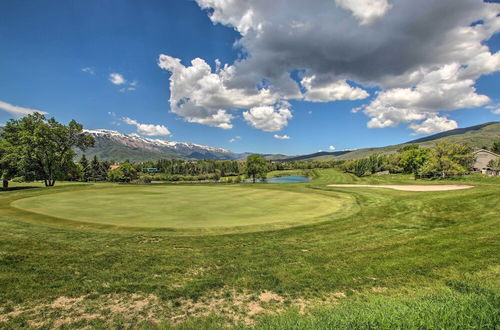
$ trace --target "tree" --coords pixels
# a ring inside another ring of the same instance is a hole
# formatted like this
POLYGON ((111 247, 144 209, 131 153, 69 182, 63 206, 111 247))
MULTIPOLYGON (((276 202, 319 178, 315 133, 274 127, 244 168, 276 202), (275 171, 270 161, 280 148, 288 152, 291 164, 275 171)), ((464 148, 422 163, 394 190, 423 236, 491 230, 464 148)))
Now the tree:
POLYGON ((411 144, 409 144, 405 145, 397 151, 399 152, 397 153, 404 153, 404 152, 416 149, 419 149, 419 145, 415 143, 411 144))
POLYGON ((420 173, 426 176, 439 176, 443 178, 454 175, 462 175, 468 172, 469 168, 472 166, 474 159, 472 148, 464 144, 455 143, 457 144, 443 142, 436 144, 429 154, 429 158, 422 167, 420 173))
POLYGON ((82 178, 81 176, 82 181, 86 182, 89 180, 90 174, 90 170, 89 163, 85 155, 86 154, 83 154, 79 162, 80 166, 81 164, 81 168, 82 178))
POLYGON ((252 178, 253 183, 255 183, 257 178, 265 179, 269 170, 268 163, 265 158, 258 154, 253 154, 248 157, 246 161, 245 171, 248 177, 252 178))
POLYGON ((500 172, 500 158, 496 157, 498 158, 490 160, 487 166, 497 173, 500 172))
POLYGON ((108 178, 110 181, 119 182, 130 182, 133 180, 137 179, 137 171, 133 166, 133 165, 128 162, 125 162, 120 165, 117 169, 111 170, 108 173, 108 178))
POLYGON ((497 154, 500 154, 500 140, 494 142, 492 147, 491 150, 492 151, 497 154))
MULTIPOLYGON (((90 178, 94 181, 102 180, 103 178, 103 169, 102 165, 99 161, 96 155, 94 155, 94 157, 90 165, 90 178)), ((109 166, 106 167, 109 168, 109 166)))
POLYGON ((380 172, 383 168, 385 161, 385 156, 384 156, 380 154, 376 153, 371 155, 368 158, 369 167, 369 171, 373 174, 380 172))
POLYGON ((57 180, 65 178, 68 170, 74 167, 73 159, 75 155, 74 148, 83 150, 94 145, 94 140, 91 136, 84 133, 82 125, 73 120, 68 125, 64 125, 58 122, 53 118, 47 119, 41 113, 34 113, 20 119, 11 119, 6 125, 1 135, 5 140, 17 148, 19 155, 19 162, 20 168, 24 171, 33 171, 37 178, 44 180, 45 186, 53 186, 57 180))
POLYGON ((370 173, 370 170, 371 166, 369 158, 360 158, 362 159, 353 160, 349 160, 345 162, 342 166, 342 169, 346 172, 351 173, 359 177, 365 176, 366 175, 370 173))
POLYGON ((426 148, 420 148, 416 148, 410 149, 403 151, 401 156, 400 163, 405 173, 412 173, 414 176, 415 181, 419 174, 421 168, 429 158, 430 149, 426 148))
POLYGON ((2 185, 2 190, 7 190, 9 182, 12 178, 18 174, 19 170, 18 164, 19 160, 17 148, 4 139, 0 140, 0 173, 3 184, 2 185))
POLYGON ((368 158, 363 158, 361 159, 355 160, 353 164, 353 172, 356 176, 361 177, 366 175, 369 174, 370 168, 370 162, 368 158))

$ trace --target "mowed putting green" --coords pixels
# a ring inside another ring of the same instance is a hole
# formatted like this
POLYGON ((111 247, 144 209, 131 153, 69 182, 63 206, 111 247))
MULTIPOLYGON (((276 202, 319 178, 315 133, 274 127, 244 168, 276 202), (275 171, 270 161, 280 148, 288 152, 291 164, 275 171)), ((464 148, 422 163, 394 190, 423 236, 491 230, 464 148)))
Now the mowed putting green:
POLYGON ((100 189, 87 189, 68 192, 54 193, 21 199, 13 202, 11 206, 35 213, 73 221, 103 224, 118 226, 184 229, 251 226, 271 224, 293 225, 307 223, 321 217, 341 210, 352 203, 352 199, 342 195, 327 196, 314 193, 304 193, 247 187, 227 186, 223 187, 211 186, 180 186, 131 186, 100 189))

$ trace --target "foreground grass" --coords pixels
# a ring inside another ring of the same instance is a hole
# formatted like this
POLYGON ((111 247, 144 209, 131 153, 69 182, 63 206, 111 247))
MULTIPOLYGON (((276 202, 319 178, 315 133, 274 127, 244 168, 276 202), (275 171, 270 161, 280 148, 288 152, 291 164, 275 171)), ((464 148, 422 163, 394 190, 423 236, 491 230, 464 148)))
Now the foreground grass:
POLYGON ((357 207, 342 215, 333 215, 320 222, 284 229, 235 234, 179 236, 165 230, 124 228, 74 223, 10 208, 9 203, 16 199, 54 192, 69 192, 97 188, 91 185, 68 186, 19 190, 0 193, 0 327, 138 327, 217 328, 224 326, 246 328, 251 326, 264 329, 320 328, 494 328, 498 326, 499 297, 498 256, 500 200, 500 182, 474 177, 462 180, 477 186, 473 189, 447 192, 406 192, 378 189, 326 188, 327 183, 414 183, 409 176, 386 176, 360 179, 331 170, 323 170, 320 177, 309 183, 277 185, 248 185, 249 189, 270 189, 277 194, 282 191, 330 195, 347 194, 355 199, 357 207))

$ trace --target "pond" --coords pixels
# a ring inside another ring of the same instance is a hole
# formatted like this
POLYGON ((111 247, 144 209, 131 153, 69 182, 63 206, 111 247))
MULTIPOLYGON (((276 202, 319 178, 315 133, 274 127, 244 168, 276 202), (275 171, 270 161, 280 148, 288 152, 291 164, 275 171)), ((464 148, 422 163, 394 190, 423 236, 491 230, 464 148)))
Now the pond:
POLYGON ((266 182, 271 183, 294 183, 307 182, 311 179, 305 176, 295 176, 291 175, 293 176, 288 176, 274 177, 266 179, 266 182))

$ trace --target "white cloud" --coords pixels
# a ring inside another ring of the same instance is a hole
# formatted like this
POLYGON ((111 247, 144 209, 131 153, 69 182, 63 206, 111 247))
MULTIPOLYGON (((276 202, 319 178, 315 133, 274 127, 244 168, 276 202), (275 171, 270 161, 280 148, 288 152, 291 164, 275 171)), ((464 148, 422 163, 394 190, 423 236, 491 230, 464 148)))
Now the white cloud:
POLYGON ((364 90, 360 88, 350 86, 345 80, 331 81, 329 78, 322 82, 314 75, 302 78, 301 83, 306 90, 304 94, 304 99, 308 101, 319 102, 325 102, 341 100, 353 100, 364 99, 370 95, 364 90))
POLYGON ((241 136, 235 136, 235 137, 230 139, 229 142, 232 143, 236 142, 237 140, 241 139, 241 136))
POLYGON ((402 123, 417 124, 428 119, 443 118, 441 112, 481 106, 489 102, 489 98, 476 92, 475 83, 480 76, 500 71, 500 52, 492 53, 485 42, 500 29, 500 5, 476 0, 344 0, 324 1, 278 0, 272 2, 255 0, 196 0, 202 9, 206 9, 212 22, 234 28, 242 37, 234 44, 240 55, 234 63, 223 65, 218 59, 213 70, 203 59, 196 58, 188 65, 182 64, 180 60, 167 55, 160 55, 158 66, 170 72, 170 110, 188 121, 229 129, 236 112, 243 110, 243 116, 250 125, 263 130, 274 131, 286 126, 292 113, 279 115, 280 102, 296 99, 317 102, 327 102, 339 100, 358 100, 368 97, 368 92, 356 85, 379 89, 374 100, 360 108, 370 119, 368 127, 396 126, 402 123), (301 85, 291 76, 291 72, 300 72, 301 85), (259 119, 262 113, 269 114, 263 119, 259 119))
POLYGON ((258 129, 262 130, 266 132, 272 132, 279 131, 288 124, 288 120, 292 119, 292 113, 287 107, 283 107, 287 105, 286 104, 281 104, 277 107, 269 106, 262 106, 254 107, 247 111, 243 112, 243 116, 246 121, 252 126, 258 129))
POLYGON ((499 108, 495 110, 490 111, 494 114, 496 114, 500 115, 500 108, 499 108))
POLYGON ((94 68, 89 67, 85 67, 81 69, 81 71, 89 74, 94 75, 95 73, 93 69, 94 68))
POLYGON ((191 61, 191 66, 184 66, 179 59, 166 55, 160 55, 158 64, 161 68, 171 72, 170 83, 170 105, 171 111, 185 118, 186 121, 228 129, 232 128, 231 120, 235 117, 227 110, 242 108, 251 108, 263 104, 270 105, 276 103, 278 99, 277 95, 272 94, 268 89, 255 90, 249 90, 227 87, 225 83, 232 75, 231 68, 226 67, 214 73, 211 68, 204 60, 197 58, 191 61))
POLYGON ((126 83, 126 79, 121 74, 117 73, 110 73, 109 76, 109 81, 114 84, 117 85, 122 85, 126 83))
POLYGON ((163 125, 145 124, 138 123, 136 120, 126 117, 125 117, 121 120, 127 124, 136 126, 137 132, 140 134, 148 136, 167 136, 171 134, 167 127, 163 125))
POLYGON ((355 18, 359 21, 361 25, 367 25, 372 23, 376 20, 384 16, 388 10, 392 7, 387 0, 335 0, 335 3, 342 8, 350 11, 355 18))
POLYGON ((428 134, 432 134, 454 129, 458 127, 457 122, 449 119, 445 117, 433 116, 428 118, 422 122, 418 124, 413 124, 408 127, 415 131, 411 135, 428 134))
POLYGON ((5 111, 13 115, 17 116, 21 116, 35 113, 37 112, 41 114, 48 114, 48 112, 43 111, 35 109, 18 106, 14 105, 1 101, 0 102, 0 109, 5 111))
MULTIPOLYGON (((445 110, 449 111, 458 109, 478 107, 486 104, 491 100, 485 95, 477 94, 474 86, 474 80, 462 78, 467 74, 468 68, 462 66, 457 63, 452 63, 424 73, 419 81, 415 86, 404 88, 392 88, 379 92, 374 100, 369 104, 363 107, 365 114, 372 118, 368 123, 368 127, 379 127, 396 126, 400 123, 414 121, 429 118, 429 123, 436 123, 437 112, 445 110)), ((446 126, 443 120, 439 124, 446 126)), ((419 124, 411 127, 419 127, 419 124)))
POLYGON ((119 89, 120 92, 134 91, 136 90, 138 85, 138 81, 134 80, 130 82, 127 81, 122 74, 116 73, 110 73, 109 76, 109 81, 114 84, 120 86, 124 86, 119 89))
POLYGON ((328 148, 329 151, 332 152, 336 150, 336 148, 332 145, 331 144, 328 148))
POLYGON ((291 139, 291 137, 287 135, 282 135, 274 134, 274 136, 273 137, 277 139, 283 140, 287 140, 291 139))

